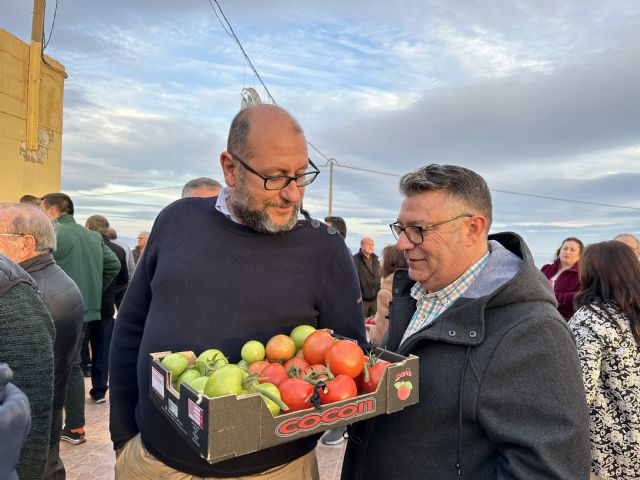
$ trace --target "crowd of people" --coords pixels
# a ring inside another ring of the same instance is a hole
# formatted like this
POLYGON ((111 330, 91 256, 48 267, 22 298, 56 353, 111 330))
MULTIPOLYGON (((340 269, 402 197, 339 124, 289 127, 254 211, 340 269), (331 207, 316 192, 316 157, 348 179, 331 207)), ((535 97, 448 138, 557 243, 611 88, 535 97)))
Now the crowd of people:
POLYGON ((399 412, 375 417, 323 435, 327 445, 348 441, 342 469, 342 479, 507 478, 640 480, 640 244, 631 233, 586 246, 575 236, 563 240, 552 262, 538 270, 523 238, 514 233, 490 233, 493 199, 483 177, 461 166, 431 164, 405 174, 399 184, 403 200, 391 230, 398 241, 376 256, 374 238, 364 237, 355 255, 346 245, 347 226, 344 218, 332 216, 316 221, 303 207, 304 190, 320 173, 308 156, 304 130, 287 111, 269 104, 242 109, 233 120, 220 162, 226 186, 204 176, 185 184, 181 198, 161 211, 150 232, 140 232, 134 250, 122 243, 106 217, 92 214, 83 226, 75 222, 73 199, 62 193, 23 197, 20 204, 0 206, 0 387, 0 477, 65 479, 58 443, 85 443, 84 401, 104 403, 109 390, 111 436, 116 454, 116 479, 250 478, 295 480, 319 478, 315 449, 319 434, 211 465, 192 449, 149 399, 150 352, 217 349, 237 353, 248 336, 262 341, 301 324, 330 329, 367 347, 376 346, 419 358, 419 403, 399 412), (92 378, 88 397, 84 390, 84 374, 92 378))

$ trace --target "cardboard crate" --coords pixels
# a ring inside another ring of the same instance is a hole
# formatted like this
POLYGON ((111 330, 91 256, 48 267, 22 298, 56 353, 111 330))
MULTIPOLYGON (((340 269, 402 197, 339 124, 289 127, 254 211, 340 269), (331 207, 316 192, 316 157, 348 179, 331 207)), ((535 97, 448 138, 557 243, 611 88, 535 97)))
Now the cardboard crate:
MULTIPOLYGON (((179 394, 172 384, 172 374, 161 363, 161 359, 172 352, 160 352, 151 354, 151 374, 150 397, 153 403, 196 451, 211 464, 271 447, 337 427, 343 426, 382 414, 391 414, 418 402, 418 358, 414 356, 404 357, 385 350, 375 349, 382 359, 391 362, 379 384, 378 389, 374 393, 360 395, 354 398, 325 405, 321 409, 311 408, 273 417, 259 394, 235 395, 212 398, 200 394, 184 383, 179 394)), ((195 359, 194 352, 183 352, 188 354, 193 365, 195 359)))

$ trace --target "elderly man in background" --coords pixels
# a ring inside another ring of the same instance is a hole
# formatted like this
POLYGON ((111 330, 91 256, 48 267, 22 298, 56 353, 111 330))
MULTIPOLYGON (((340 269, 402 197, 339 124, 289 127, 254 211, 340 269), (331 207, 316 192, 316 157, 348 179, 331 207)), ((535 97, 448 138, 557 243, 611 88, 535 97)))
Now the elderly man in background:
POLYGON ((374 252, 374 240, 369 237, 363 237, 360 243, 360 250, 353 256, 353 260, 360 283, 364 313, 365 317, 370 317, 376 315, 377 305, 377 295, 381 287, 381 282, 380 263, 378 257, 374 252))
POLYGON ((622 233, 613 238, 615 240, 625 244, 631 248, 636 256, 640 261, 640 242, 637 237, 631 234, 627 233, 622 233))
POLYGON ((390 307, 387 349, 405 356, 419 356, 420 380, 412 386, 419 391, 419 403, 392 415, 383 415, 355 424, 351 433, 342 472, 343 480, 361 480, 375 478, 412 480, 433 479, 528 479, 587 480, 591 462, 588 414, 581 371, 573 335, 556 308, 555 298, 522 238, 512 233, 489 234, 492 218, 492 202, 488 185, 480 175, 463 167, 448 165, 428 165, 402 177, 399 188, 404 196, 396 222, 390 225, 399 249, 404 251, 409 270, 395 270, 390 307))
MULTIPOLYGON (((0 359, 9 365, 13 371, 13 382, 28 398, 31 410, 31 429, 23 446, 17 469, 18 477, 22 480, 41 480, 44 475, 50 443, 52 400, 54 377, 53 345, 55 332, 53 322, 34 281, 23 269, 10 259, 0 253, 0 359)), ((6 249, 6 243, 26 235, 12 231, 12 225, 7 222, 0 222, 0 244, 6 249)), ((12 448, 11 444, 0 443, 0 452, 12 448)), ((23 435, 23 431, 15 431, 16 437, 23 435)))
POLYGON ((113 280, 120 270, 121 265, 116 255, 107 247, 99 234, 88 230, 77 223, 74 218, 74 205, 70 197, 63 193, 51 193, 43 196, 40 207, 56 225, 57 248, 53 255, 56 262, 77 285, 82 295, 84 306, 84 318, 83 329, 76 346, 65 404, 65 425, 62 431, 61 439, 73 445, 85 442, 84 419, 85 398, 84 379, 81 367, 81 351, 84 329, 87 323, 100 320, 102 292, 113 280))
POLYGON ((45 479, 54 479, 64 475, 65 470, 59 455, 59 445, 62 427, 62 414, 73 357, 84 318, 84 307, 80 291, 74 282, 56 263, 52 255, 56 248, 56 238, 53 226, 48 217, 37 208, 24 204, 0 206, 0 225, 10 226, 11 231, 18 234, 0 241, 0 252, 21 266, 35 281, 53 320, 55 330, 54 357, 54 382, 51 425, 50 447, 45 479))
POLYGON ((218 195, 222 188, 222 185, 216 180, 206 177, 198 177, 187 182, 184 186, 182 191, 181 198, 195 197, 202 198, 214 197, 218 195))
POLYGON ((137 239, 138 244, 132 251, 132 253, 136 266, 146 246, 149 235, 149 231, 142 231, 138 234, 137 239))

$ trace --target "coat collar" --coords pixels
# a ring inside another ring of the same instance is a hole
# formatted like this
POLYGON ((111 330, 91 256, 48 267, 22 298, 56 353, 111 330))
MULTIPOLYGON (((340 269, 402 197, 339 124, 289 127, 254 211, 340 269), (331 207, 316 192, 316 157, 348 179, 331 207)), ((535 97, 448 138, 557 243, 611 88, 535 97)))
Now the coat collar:
POLYGON ((30 272, 34 272, 39 271, 44 269, 50 265, 55 263, 52 253, 47 252, 26 260, 20 263, 20 265, 25 271, 30 272))

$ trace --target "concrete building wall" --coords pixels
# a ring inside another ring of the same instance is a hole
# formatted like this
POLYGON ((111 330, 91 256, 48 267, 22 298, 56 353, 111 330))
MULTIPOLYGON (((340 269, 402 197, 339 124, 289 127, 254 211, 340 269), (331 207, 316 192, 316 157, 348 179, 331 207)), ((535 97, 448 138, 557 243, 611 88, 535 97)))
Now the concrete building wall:
POLYGON ((64 67, 58 62, 45 55, 46 60, 51 66, 41 62, 38 133, 38 150, 30 150, 26 149, 28 72, 29 68, 29 45, 0 28, 0 202, 16 202, 24 193, 40 196, 50 192, 60 192, 61 166, 62 124, 64 77, 64 67))

